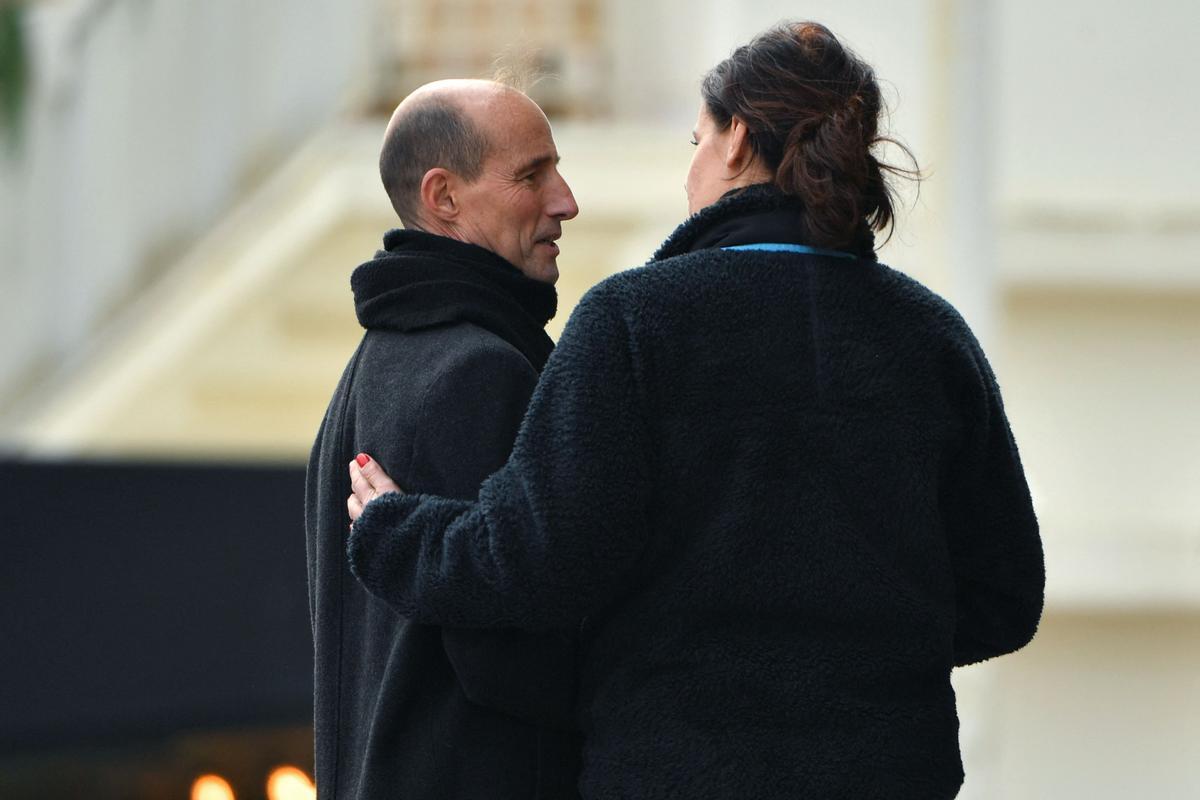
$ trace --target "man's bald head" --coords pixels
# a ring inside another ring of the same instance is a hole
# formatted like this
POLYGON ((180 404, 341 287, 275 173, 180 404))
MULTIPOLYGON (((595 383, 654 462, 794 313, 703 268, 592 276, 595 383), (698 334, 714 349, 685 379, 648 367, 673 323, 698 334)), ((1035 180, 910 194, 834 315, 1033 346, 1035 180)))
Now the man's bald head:
POLYGON ((407 228, 418 227, 420 206, 419 194, 423 176, 431 169, 439 167, 451 171, 470 183, 478 178, 490 148, 490 139, 487 128, 488 108, 508 94, 520 94, 515 89, 496 82, 483 80, 441 80, 419 87, 400 103, 393 114, 386 131, 380 158, 380 173, 386 191, 396 212, 407 228))
POLYGON ((548 119, 536 103, 516 89, 489 80, 438 81, 418 89, 400 104, 389 123, 380 160, 381 174, 390 199, 405 226, 481 247, 503 258, 531 279, 552 283, 558 278, 557 260, 562 223, 575 217, 579 211, 569 186, 558 171, 559 157, 548 119))

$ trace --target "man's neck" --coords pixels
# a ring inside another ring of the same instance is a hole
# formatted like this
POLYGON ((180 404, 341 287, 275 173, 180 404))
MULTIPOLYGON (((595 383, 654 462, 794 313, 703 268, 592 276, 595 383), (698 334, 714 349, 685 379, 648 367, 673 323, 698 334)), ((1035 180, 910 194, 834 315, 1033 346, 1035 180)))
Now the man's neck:
POLYGON ((448 225, 438 220, 427 222, 423 220, 415 220, 411 226, 405 226, 410 229, 421 231, 428 234, 441 236, 458 241, 467 242, 453 226, 448 225))

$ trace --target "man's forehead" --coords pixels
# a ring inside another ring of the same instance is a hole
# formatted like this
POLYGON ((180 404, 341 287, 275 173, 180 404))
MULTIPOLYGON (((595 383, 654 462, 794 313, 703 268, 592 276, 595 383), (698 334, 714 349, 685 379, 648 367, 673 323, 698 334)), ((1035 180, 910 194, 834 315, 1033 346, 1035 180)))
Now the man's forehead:
POLYGON ((539 154, 527 155, 527 159, 518 162, 517 171, 522 172, 533 170, 546 166, 554 165, 558 164, 561 158, 556 151, 552 150, 547 152, 543 152, 539 154))
POLYGON ((546 163, 557 163, 559 156, 548 122, 537 107, 533 106, 522 113, 493 116, 484 123, 485 133, 490 145, 489 158, 501 163, 512 169, 535 168, 546 163))
POLYGON ((561 159, 551 143, 549 148, 543 147, 534 147, 516 140, 506 145, 494 143, 485 160, 487 167, 492 171, 505 174, 511 177, 517 177, 559 162, 561 159))

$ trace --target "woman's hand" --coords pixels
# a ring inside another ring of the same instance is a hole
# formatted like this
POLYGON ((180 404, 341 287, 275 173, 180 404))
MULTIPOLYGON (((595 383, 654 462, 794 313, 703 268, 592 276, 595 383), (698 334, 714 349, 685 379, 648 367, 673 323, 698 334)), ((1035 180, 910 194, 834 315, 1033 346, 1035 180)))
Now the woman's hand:
POLYGON ((348 511, 352 523, 358 519, 367 503, 380 495, 392 492, 403 493, 400 487, 396 485, 377 463, 365 454, 361 453, 349 463, 352 493, 347 500, 348 511))

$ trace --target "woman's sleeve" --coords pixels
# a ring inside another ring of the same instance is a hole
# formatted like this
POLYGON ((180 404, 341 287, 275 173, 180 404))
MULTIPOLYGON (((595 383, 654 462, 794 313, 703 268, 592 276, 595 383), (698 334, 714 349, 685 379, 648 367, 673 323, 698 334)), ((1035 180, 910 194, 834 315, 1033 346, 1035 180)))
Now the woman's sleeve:
POLYGON ((955 575, 956 603, 955 664, 961 666, 1011 652, 1027 644, 1035 633, 1043 607, 1045 572, 1039 529, 1017 447, 1004 411, 998 384, 977 342, 967 333, 972 372, 969 406, 971 420, 964 446, 952 466, 944 502, 948 542, 955 575))
POLYGON ((645 512, 649 478, 645 405, 636 375, 630 331, 617 300, 602 284, 585 296, 570 319, 534 393, 508 463, 484 482, 476 502, 455 501, 426 495, 385 495, 369 503, 353 528, 348 547, 352 569, 367 590, 417 622, 460 627, 516 627, 532 630, 572 627, 620 595, 631 580, 646 539, 645 512))

